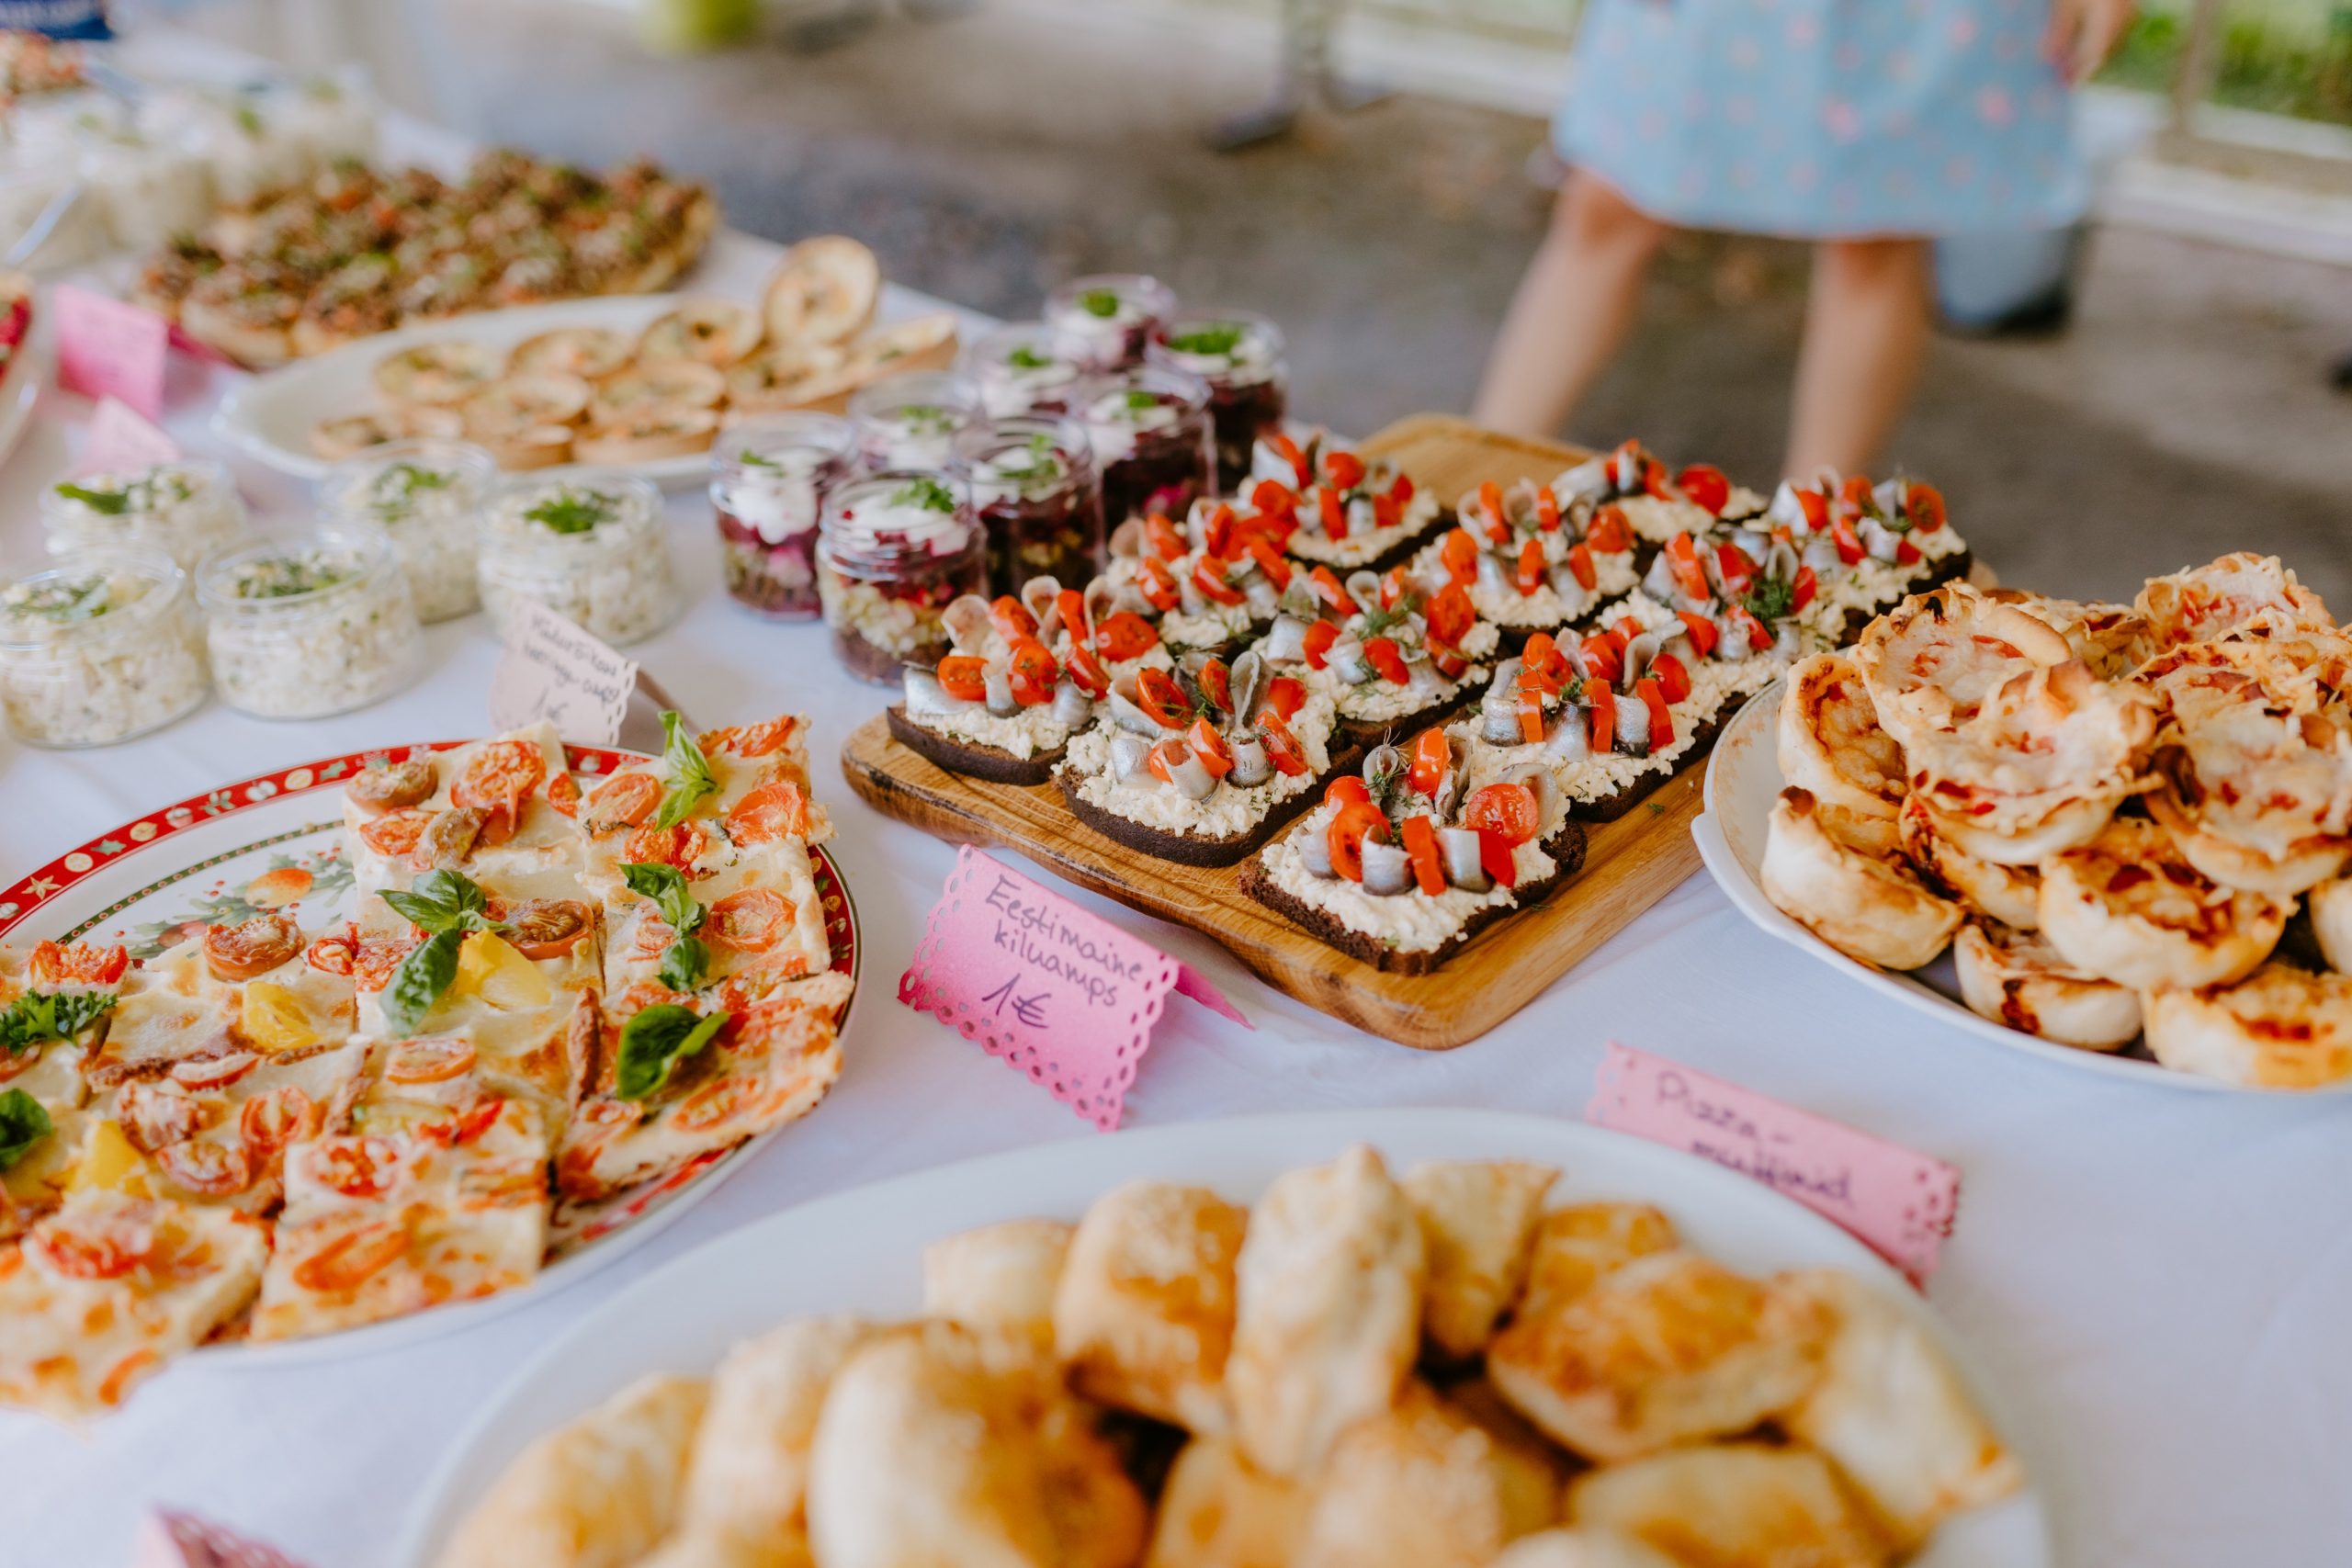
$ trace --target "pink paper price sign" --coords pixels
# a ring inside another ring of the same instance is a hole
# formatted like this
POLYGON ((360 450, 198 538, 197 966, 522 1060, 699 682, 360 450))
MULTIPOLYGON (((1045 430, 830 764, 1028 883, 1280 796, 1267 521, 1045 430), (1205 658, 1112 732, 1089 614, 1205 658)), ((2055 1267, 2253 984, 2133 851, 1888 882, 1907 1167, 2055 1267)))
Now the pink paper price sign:
POLYGON ((1800 1202, 1851 1233, 1921 1286, 1933 1271, 1956 1216, 1960 1171, 1948 1164, 1667 1059, 1611 1043, 1600 1070, 1587 1121, 1691 1153, 1744 1174, 1800 1202))
POLYGON ((1031 1078, 1102 1131, 1118 1128, 1125 1100, 1171 989, 1249 1028, 1248 1021, 1208 981, 1176 959, 969 846, 963 848, 898 992, 902 1004, 929 1012, 1031 1078))
POLYGON ((266 1543, 181 1510, 164 1508, 147 1516, 135 1544, 131 1568, 303 1568, 297 1561, 266 1543))
POLYGON ((160 315, 74 285, 60 284, 52 291, 51 299, 57 341, 57 375, 62 389, 94 398, 115 397, 151 421, 161 415, 171 327, 160 315))

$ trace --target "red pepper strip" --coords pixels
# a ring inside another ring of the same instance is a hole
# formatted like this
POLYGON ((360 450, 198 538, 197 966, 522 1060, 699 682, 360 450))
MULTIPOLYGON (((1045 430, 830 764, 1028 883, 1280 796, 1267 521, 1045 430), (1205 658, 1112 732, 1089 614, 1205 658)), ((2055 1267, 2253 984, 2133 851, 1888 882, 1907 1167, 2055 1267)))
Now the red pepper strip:
POLYGON ((1436 897, 1443 893, 1447 886, 1443 865, 1431 818, 1426 814, 1408 818, 1401 825, 1401 838, 1420 890, 1428 896, 1436 897))
POLYGON ((1649 720, 1649 742, 1653 752, 1673 745, 1674 730, 1668 704, 1658 679, 1645 677, 1635 682, 1634 691, 1647 708, 1649 720))
POLYGON ((1615 694, 1608 685, 1598 681, 1588 682, 1585 690, 1591 705, 1589 740, 1592 752, 1604 755, 1613 750, 1615 744, 1615 694))

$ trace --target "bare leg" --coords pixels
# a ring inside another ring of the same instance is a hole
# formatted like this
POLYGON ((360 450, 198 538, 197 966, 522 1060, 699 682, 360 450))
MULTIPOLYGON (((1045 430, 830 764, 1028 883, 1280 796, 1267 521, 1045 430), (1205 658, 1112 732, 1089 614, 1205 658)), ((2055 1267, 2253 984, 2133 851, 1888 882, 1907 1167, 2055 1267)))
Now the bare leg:
POLYGON ((1929 246, 1920 238, 1891 238, 1826 242, 1816 247, 1809 309, 1796 378, 1785 475, 1811 475, 1826 464, 1847 474, 1867 469, 1906 406, 1923 359, 1929 321, 1929 246))
POLYGON ((1589 174, 1577 173, 1564 188, 1545 239, 1529 265, 1496 340, 1475 405, 1474 419, 1494 429, 1542 438, 1556 431, 1612 355, 1634 319, 1647 266, 1670 230, 1633 206, 1611 186, 1589 174))

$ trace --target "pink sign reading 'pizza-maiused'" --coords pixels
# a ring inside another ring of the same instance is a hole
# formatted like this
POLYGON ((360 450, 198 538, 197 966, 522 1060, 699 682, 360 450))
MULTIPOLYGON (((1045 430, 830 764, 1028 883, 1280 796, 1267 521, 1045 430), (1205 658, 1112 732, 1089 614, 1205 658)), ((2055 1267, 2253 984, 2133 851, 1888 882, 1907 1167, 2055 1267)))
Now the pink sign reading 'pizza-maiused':
POLYGON ((1956 1215, 1960 1171, 1945 1163, 1657 1055, 1611 1043, 1585 1116, 1589 1122, 1681 1149, 1742 1173, 1807 1206, 1857 1236, 1922 1287, 1934 1269, 1956 1215))
POLYGON ((1124 1114, 1124 1093, 1131 1087, 1170 991, 1176 991, 1249 1028, 1248 1021, 1199 973, 1054 891, 966 845, 928 921, 925 934, 898 987, 901 1003, 929 1012, 1025 1075, 1102 1131, 1116 1130, 1124 1114))
POLYGON ((269 1545, 178 1509, 161 1509, 146 1517, 133 1548, 132 1568, 303 1568, 297 1561, 269 1545))

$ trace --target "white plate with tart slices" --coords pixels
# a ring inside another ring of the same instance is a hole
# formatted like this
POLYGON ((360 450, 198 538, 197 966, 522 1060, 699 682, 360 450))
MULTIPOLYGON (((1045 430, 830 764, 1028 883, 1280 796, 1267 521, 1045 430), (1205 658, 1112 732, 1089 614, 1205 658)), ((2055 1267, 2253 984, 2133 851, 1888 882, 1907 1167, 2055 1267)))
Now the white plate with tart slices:
POLYGON ((734 895, 684 919, 708 942, 688 991, 650 979, 663 954, 621 952, 612 933, 658 925, 639 898, 589 870, 591 837, 566 830, 615 784, 630 801, 664 778, 662 758, 556 742, 549 728, 489 741, 423 743, 328 758, 227 784, 130 820, 0 888, 0 1294, 36 1280, 41 1297, 7 1303, 19 1319, 169 1272, 106 1266, 209 1229, 256 1258, 158 1309, 170 1322, 143 1344, 96 1350, 69 1334, 65 1348, 115 1362, 40 1372, 23 1342, 0 1348, 0 1401, 76 1416, 109 1409, 180 1351, 273 1362, 386 1350, 482 1320, 599 1269, 665 1226, 820 1097, 831 1076, 813 1071, 793 1105, 751 1103, 740 1079, 803 1044, 834 1070, 860 958, 858 919, 807 795, 801 741, 736 754, 806 728, 787 721, 704 737, 717 790, 672 830, 610 827, 611 859, 727 852, 734 895), (426 937, 378 895, 449 893, 448 869, 481 897, 425 997, 402 992, 426 937), (628 1083, 632 1010, 663 1000, 728 1016, 694 1045, 654 1055, 663 1084, 628 1083), (766 830, 730 840, 719 825, 765 809, 766 830), (786 838, 775 805, 797 799, 802 836, 786 838), (413 870, 419 845, 438 854, 440 883, 413 870), (795 953, 756 975, 771 935, 795 953), (484 778, 519 786, 474 806, 484 778), (476 829, 469 844, 451 840, 449 820, 476 829))
MULTIPOLYGON (((2200 1071, 2177 1070, 2160 1062, 2135 1027, 2139 1010, 2094 976, 2055 973, 2046 941, 1999 926, 1972 904, 1957 945, 1910 969, 1887 966, 1848 953, 1778 907, 1766 891, 1764 861, 1773 835, 1776 806, 1790 784, 1779 752, 1785 680, 1758 692, 1736 715, 1718 740, 1705 773, 1702 813, 1691 827, 1702 862, 1735 907, 1757 926, 1869 989, 1966 1034, 2063 1065, 2145 1084, 2207 1091, 2324 1094, 2352 1092, 2352 1076, 2307 1075, 2302 1081, 2233 1081, 2200 1071), (2000 1019, 1971 1010, 1959 964, 1964 955, 1978 963, 1996 951, 2020 954, 2005 975, 1996 970, 1981 998, 2000 1019), (2086 1037, 2121 1043, 2070 1044, 2044 1034, 2064 1032, 2069 1022, 2087 1025, 2086 1037), (2109 1021, 2120 1000, 2125 1008, 2120 1025, 2109 1021)), ((2119 817, 2117 827, 2145 826, 2142 818, 2119 817)), ((2260 973, 2305 971, 2272 963, 2260 973)), ((1889 852, 1908 867, 1908 849, 1889 852)), ((2176 999, 2204 996, 2182 990, 2176 999)), ((1897 917, 1883 909, 1882 925, 1897 917)), ((1947 876, 1961 868, 1948 860, 1947 876)))
POLYGON ((854 241, 830 235, 789 248, 755 300, 680 293, 550 302, 462 315, 384 333, 264 374, 232 389, 214 417, 215 431, 257 461, 304 479, 321 479, 336 462, 380 443, 425 435, 482 445, 507 471, 594 468, 628 471, 668 485, 707 478, 711 446, 728 424, 803 409, 838 412, 858 388, 883 375, 950 364, 958 341, 955 316, 941 310, 877 324, 882 279, 869 251, 854 241))
POLYGON ((1922 1568, 2030 1568, 2053 1562, 2042 1494, 1946 1325, 1898 1275, 1847 1234, 1768 1190, 1690 1156, 1573 1122, 1480 1111, 1394 1110, 1249 1117, 1064 1142, 926 1171, 799 1205, 673 1260, 580 1319, 494 1399, 442 1460, 390 1561, 400 1568, 586 1561, 524 1543, 597 1540, 611 1562, 720 1562, 714 1537, 760 1540, 795 1562, 948 1561, 941 1542, 1027 1539, 1001 1560, 1115 1564, 1149 1562, 1481 1562, 1530 1531, 1705 1532, 1729 1560, 1890 1564, 1897 1537, 1922 1568), (1656 1357, 1652 1334, 1704 1296, 1708 1331, 1656 1357), (1547 1394, 1577 1364, 1610 1388, 1582 1401, 1547 1394), (1156 1502, 1131 1472, 1154 1471, 1183 1442, 1156 1502), (1687 1375, 1689 1400, 1641 1397, 1687 1375))

